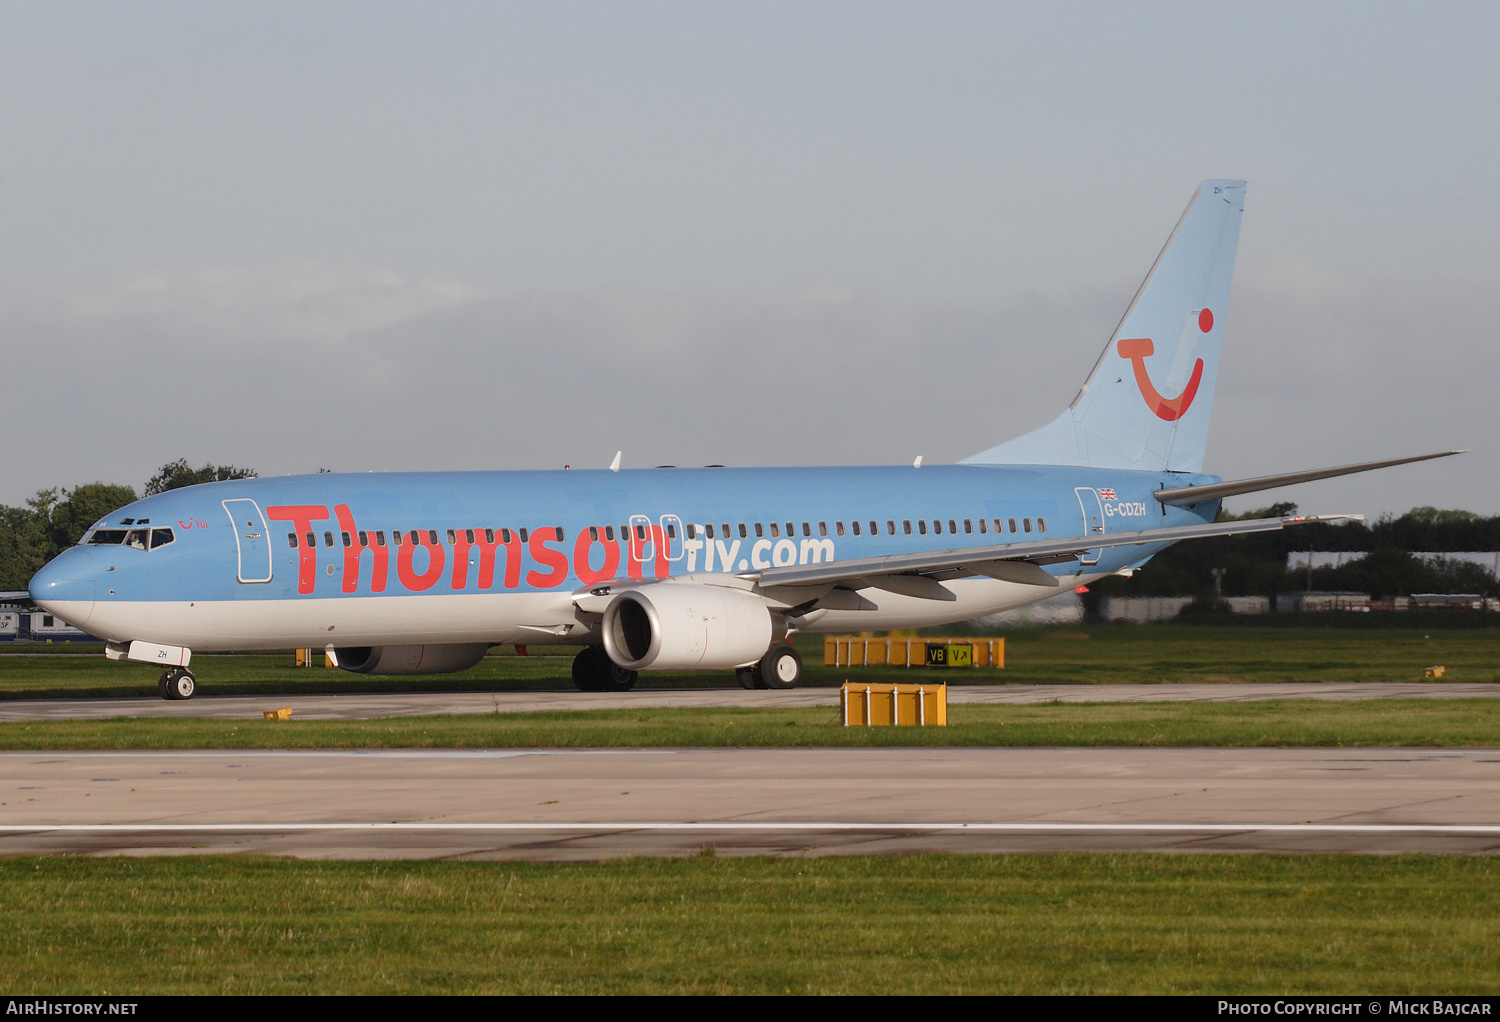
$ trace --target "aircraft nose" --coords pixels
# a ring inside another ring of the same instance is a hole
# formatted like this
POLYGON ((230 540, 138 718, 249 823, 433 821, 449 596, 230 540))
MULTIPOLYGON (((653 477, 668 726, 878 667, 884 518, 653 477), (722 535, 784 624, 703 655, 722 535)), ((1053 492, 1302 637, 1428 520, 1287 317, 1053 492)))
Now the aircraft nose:
POLYGON ((92 553, 81 547, 73 547, 64 551, 42 568, 31 580, 29 590, 32 599, 39 607, 77 627, 82 627, 93 613, 95 602, 97 579, 97 569, 92 553))

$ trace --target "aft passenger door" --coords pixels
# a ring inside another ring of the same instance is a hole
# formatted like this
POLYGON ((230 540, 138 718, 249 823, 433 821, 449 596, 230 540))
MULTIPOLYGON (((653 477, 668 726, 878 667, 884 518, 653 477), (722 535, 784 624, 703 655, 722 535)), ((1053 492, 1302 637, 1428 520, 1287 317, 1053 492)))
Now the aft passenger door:
MULTIPOLYGON (((1097 491, 1091 488, 1078 487, 1074 489, 1080 504, 1085 537, 1102 536, 1105 532, 1105 517, 1101 499, 1097 491)), ((1080 559, 1082 565, 1092 565, 1100 562, 1101 548, 1084 551, 1080 559)))
POLYGON ((235 528, 238 557, 237 580, 242 583, 266 583, 272 580, 271 550, 266 523, 258 505, 253 499, 234 499, 221 501, 235 528))

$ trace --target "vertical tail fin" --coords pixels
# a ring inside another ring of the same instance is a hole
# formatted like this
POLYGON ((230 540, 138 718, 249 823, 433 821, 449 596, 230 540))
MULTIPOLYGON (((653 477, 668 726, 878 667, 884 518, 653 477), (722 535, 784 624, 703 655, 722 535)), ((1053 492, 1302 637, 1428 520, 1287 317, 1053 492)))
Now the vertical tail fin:
POLYGON ((1201 183, 1077 397, 1058 418, 1037 430, 965 459, 964 464, 1059 464, 1132 469, 1201 472, 1245 190, 1244 181, 1212 180, 1201 183))

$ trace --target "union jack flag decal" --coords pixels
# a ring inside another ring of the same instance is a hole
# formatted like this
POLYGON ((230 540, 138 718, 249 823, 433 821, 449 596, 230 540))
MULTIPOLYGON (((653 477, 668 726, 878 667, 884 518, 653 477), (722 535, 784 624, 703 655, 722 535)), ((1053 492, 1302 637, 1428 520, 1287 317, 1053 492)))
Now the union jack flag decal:
POLYGON ((1108 500, 1116 500, 1117 498, 1116 491, 1111 488, 1101 488, 1097 491, 1101 499, 1108 500))

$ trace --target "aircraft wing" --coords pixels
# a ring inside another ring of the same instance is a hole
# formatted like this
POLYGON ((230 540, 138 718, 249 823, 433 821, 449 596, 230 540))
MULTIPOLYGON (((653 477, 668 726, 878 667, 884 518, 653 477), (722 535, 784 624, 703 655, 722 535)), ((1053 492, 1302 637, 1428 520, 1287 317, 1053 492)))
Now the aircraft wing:
POLYGON ((1320 516, 1291 516, 1063 538, 845 560, 765 569, 756 578, 760 586, 809 586, 856 582, 884 589, 891 583, 897 591, 939 599, 950 599, 929 575, 940 574, 946 577, 980 574, 1004 580, 1044 586, 1059 586, 1061 581, 1040 569, 1039 565, 1073 560, 1084 552, 1107 547, 1169 543, 1177 541, 1271 531, 1303 523, 1364 519, 1364 515, 1324 515, 1320 516))

